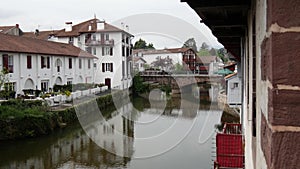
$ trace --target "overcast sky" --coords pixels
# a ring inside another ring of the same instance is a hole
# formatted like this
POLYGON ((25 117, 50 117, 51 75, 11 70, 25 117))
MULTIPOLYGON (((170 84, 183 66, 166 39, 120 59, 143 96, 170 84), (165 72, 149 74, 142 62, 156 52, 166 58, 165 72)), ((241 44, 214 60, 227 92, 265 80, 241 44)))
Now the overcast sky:
POLYGON ((96 15, 97 18, 105 21, 116 26, 121 27, 121 22, 129 26, 129 32, 136 36, 133 41, 143 38, 148 42, 152 42, 156 48, 173 47, 181 47, 182 43, 189 38, 195 38, 197 43, 198 49, 204 41, 211 46, 219 48, 222 47, 212 35, 210 31, 204 24, 200 23, 200 19, 196 13, 185 3, 181 3, 180 0, 22 0, 1 1, 0 12, 0 26, 9 26, 18 23, 23 31, 33 31, 36 29, 42 30, 63 29, 65 21, 71 21, 75 24, 91 19, 96 15))

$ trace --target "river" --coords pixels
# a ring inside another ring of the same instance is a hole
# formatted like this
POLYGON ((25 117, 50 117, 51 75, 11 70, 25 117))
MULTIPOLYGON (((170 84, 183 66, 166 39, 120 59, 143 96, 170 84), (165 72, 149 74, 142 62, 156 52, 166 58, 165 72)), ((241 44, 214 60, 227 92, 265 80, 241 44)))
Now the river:
POLYGON ((171 169, 208 169, 212 168, 215 148, 214 137, 216 133, 215 125, 219 123, 223 112, 208 102, 200 102, 199 108, 193 101, 185 100, 173 99, 165 104, 160 101, 149 102, 146 98, 136 97, 129 102, 124 104, 117 109, 112 109, 102 110, 102 113, 107 115, 102 118, 98 118, 93 115, 94 119, 86 120, 63 129, 55 131, 53 134, 37 138, 14 141, 0 141, 0 168, 7 169, 72 169, 76 168, 81 169, 171 169))

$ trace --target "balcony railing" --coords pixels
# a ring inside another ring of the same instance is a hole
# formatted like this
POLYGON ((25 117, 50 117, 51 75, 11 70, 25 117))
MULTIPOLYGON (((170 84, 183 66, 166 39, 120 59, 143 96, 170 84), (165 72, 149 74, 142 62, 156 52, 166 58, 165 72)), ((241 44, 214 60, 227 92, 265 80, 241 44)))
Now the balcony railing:
POLYGON ((114 46, 114 40, 112 39, 110 40, 86 40, 86 46, 114 46))

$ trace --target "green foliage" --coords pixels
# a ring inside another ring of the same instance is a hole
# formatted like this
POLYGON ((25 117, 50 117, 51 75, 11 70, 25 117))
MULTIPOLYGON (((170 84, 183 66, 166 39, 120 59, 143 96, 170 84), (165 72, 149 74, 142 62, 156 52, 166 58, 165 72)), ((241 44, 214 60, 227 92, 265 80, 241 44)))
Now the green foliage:
POLYGON ((208 49, 200 49, 200 51, 196 54, 199 56, 211 56, 211 55, 208 49))
POLYGON ((222 59, 225 64, 228 60, 229 59, 225 57, 226 53, 227 53, 225 49, 223 48, 219 48, 221 49, 217 50, 217 53, 218 57, 222 59))
POLYGON ((14 91, 9 91, 4 90, 0 91, 0 98, 4 99, 8 99, 15 98, 15 96, 16 92, 14 91))
POLYGON ((143 80, 139 74, 138 74, 134 76, 133 81, 133 92, 136 93, 142 93, 146 92, 148 88, 146 87, 148 86, 143 83, 143 80))
POLYGON ((9 72, 5 67, 1 72, 0 70, 0 90, 3 86, 3 85, 9 81, 8 78, 8 76, 7 76, 9 72))
POLYGON ((27 115, 30 115, 41 116, 45 115, 48 110, 48 106, 44 105, 42 101, 26 101, 17 99, 13 99, 5 102, 2 102, 0 108, 0 118, 15 117, 23 117, 27 115))
POLYGON ((67 90, 63 92, 65 93, 64 94, 69 97, 70 95, 71 97, 71 92, 67 90))
POLYGON ((140 38, 139 40, 135 42, 133 49, 155 49, 153 44, 151 43, 147 44, 146 41, 140 38))

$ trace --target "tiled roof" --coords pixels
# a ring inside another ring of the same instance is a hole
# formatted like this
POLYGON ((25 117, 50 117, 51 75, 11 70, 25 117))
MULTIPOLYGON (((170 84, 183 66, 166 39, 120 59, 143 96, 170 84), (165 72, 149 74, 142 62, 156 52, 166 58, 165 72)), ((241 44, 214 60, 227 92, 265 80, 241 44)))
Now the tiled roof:
MULTIPOLYGON (((60 30, 56 32, 56 36, 58 37, 62 37, 77 36, 81 34, 81 33, 85 33, 104 32, 125 32, 125 31, 118 28, 107 23, 104 23, 104 29, 100 30, 97 30, 97 22, 100 22, 100 20, 95 18, 72 26, 72 31, 67 31, 66 33, 65 29, 60 30), (91 30, 89 30, 89 26, 91 26, 91 30)), ((127 32, 126 32, 126 33, 130 34, 127 32)))
POLYGON ((145 55, 150 54, 159 54, 174 53, 182 53, 187 51, 191 49, 192 50, 191 48, 171 48, 167 49, 137 49, 133 50, 133 54, 141 53, 145 55))
POLYGON ((15 27, 16 26, 0 26, 0 33, 4 33, 9 30, 15 27))
POLYGON ((96 57, 72 45, 68 44, 54 42, 37 39, 32 38, 15 36, 11 35, 8 35, 0 33, 0 52, 14 52, 19 53, 40 54, 51 55, 66 56, 79 57, 96 58, 96 57))
POLYGON ((135 57, 134 56, 133 61, 136 62, 140 60, 144 62, 145 64, 146 62, 143 58, 139 57, 135 57))
POLYGON ((231 74, 228 75, 223 78, 226 79, 226 80, 238 74, 237 73, 236 71, 235 73, 231 74))
POLYGON ((185 52, 189 50, 193 50, 190 48, 173 48, 169 49, 166 49, 173 53, 181 53, 185 52))
POLYGON ((197 60, 201 61, 199 62, 206 64, 204 63, 208 64, 214 62, 216 60, 216 56, 200 56, 196 58, 198 59, 197 60))
POLYGON ((50 31, 39 31, 37 35, 35 32, 24 32, 22 36, 24 37, 28 37, 44 40, 48 40, 50 36, 55 34, 57 31, 58 30, 54 30, 50 31))

